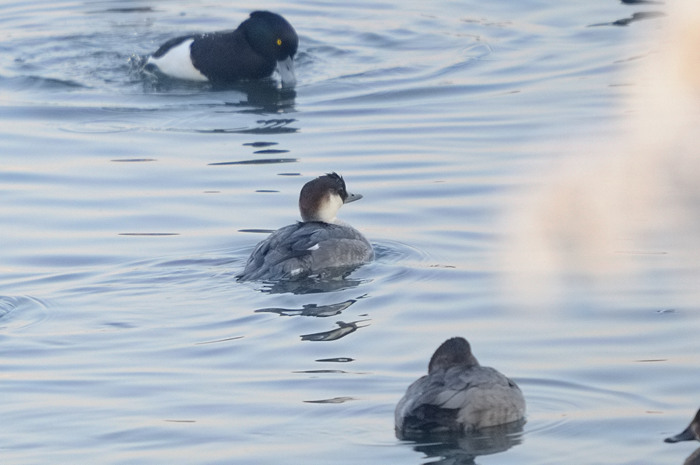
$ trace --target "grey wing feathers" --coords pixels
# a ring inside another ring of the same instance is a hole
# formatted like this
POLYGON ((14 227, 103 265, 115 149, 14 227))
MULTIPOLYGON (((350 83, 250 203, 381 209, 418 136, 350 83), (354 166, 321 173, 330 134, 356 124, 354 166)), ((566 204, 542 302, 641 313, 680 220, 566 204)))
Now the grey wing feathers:
POLYGON ((373 253, 370 245, 360 233, 351 227, 318 222, 304 222, 287 226, 276 231, 258 245, 251 255, 240 278, 244 280, 267 279, 276 279, 314 274, 320 271, 330 263, 339 263, 357 265, 373 259, 373 253))
POLYGON ((457 409, 446 409, 439 405, 437 399, 438 395, 445 389, 444 378, 426 375, 417 380, 409 386, 406 393, 397 406, 395 413, 395 424, 398 433, 421 431, 446 431, 451 429, 452 425, 456 424, 457 409))
POLYGON ((462 409, 475 400, 475 395, 485 390, 489 391, 500 388, 520 390, 516 384, 504 375, 492 368, 488 367, 477 366, 466 369, 459 367, 422 377, 410 385, 405 395, 397 406, 395 414, 397 431, 452 431, 463 427, 458 418, 462 409))
POLYGON ((295 234, 302 230, 300 227, 303 223, 297 223, 280 229, 274 232, 266 239, 258 244, 251 255, 241 276, 242 279, 256 279, 267 274, 269 269, 277 265, 286 260, 293 258, 300 258, 309 253, 306 249, 302 248, 304 243, 308 243, 303 234, 295 234))

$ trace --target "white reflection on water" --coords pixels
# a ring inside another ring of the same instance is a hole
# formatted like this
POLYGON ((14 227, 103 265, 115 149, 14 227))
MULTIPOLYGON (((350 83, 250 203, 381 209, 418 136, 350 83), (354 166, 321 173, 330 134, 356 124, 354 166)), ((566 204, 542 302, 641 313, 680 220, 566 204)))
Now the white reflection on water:
POLYGON ((696 292, 695 281, 700 248, 700 160, 698 156, 697 129, 700 125, 700 63, 696 58, 700 46, 700 5, 689 0, 674 4, 651 51, 631 68, 627 81, 636 83, 629 94, 623 127, 614 140, 591 140, 595 135, 577 138, 562 145, 561 151, 577 153, 554 168, 536 189, 516 201, 503 229, 511 234, 504 258, 505 266, 510 272, 508 285, 517 289, 519 295, 542 302, 554 298, 568 286, 586 289, 618 289, 621 283, 639 285, 641 277, 665 267, 686 271, 689 286, 673 283, 685 292, 696 292))

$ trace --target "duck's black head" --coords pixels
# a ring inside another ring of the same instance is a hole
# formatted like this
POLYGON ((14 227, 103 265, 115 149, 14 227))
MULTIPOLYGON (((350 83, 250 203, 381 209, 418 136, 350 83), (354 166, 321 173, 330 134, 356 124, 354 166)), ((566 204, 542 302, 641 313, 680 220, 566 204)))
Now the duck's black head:
POLYGON ((282 61, 289 58, 293 58, 297 51, 298 45, 298 37, 296 32, 289 22, 279 15, 268 11, 255 11, 250 14, 250 17, 239 26, 242 30, 248 42, 255 51, 260 54, 278 61, 282 61))

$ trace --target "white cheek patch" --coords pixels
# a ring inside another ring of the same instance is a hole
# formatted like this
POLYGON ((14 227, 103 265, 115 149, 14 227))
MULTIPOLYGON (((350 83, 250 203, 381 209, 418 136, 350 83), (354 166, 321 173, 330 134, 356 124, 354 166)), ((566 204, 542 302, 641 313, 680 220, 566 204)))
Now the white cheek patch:
POLYGON ((329 195, 322 204, 321 204, 316 216, 317 216, 318 220, 328 223, 334 223, 336 220, 336 215, 338 211, 343 204, 342 199, 337 195, 329 195))
POLYGON ((162 73, 175 78, 187 80, 202 81, 208 81, 208 78, 193 66, 190 54, 190 47, 195 39, 189 39, 174 47, 167 52, 163 56, 156 58, 152 56, 148 58, 148 63, 156 66, 162 73))
POLYGON ((318 250, 319 248, 319 244, 317 243, 310 247, 305 250, 311 251, 318 250))

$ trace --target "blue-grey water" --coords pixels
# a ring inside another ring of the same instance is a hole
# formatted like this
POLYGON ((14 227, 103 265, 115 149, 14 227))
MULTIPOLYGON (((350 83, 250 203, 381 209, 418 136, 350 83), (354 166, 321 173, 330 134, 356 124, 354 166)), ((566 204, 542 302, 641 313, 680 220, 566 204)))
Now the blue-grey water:
MULTIPOLYGON (((659 209, 651 209, 640 223, 659 226, 642 248, 618 233, 622 246, 603 250, 627 262, 609 273, 604 261, 578 269, 594 245, 577 246, 598 231, 580 213, 599 188, 583 188, 574 205, 564 201, 565 217, 539 217, 530 211, 529 192, 547 182, 560 165, 595 157, 608 161, 630 150, 611 186, 623 185, 647 155, 622 139, 631 97, 646 94, 643 77, 633 69, 662 55, 653 39, 663 26, 665 5, 652 3, 504 1, 359 1, 346 5, 315 0, 267 2, 263 7, 283 14, 300 33, 296 89, 278 90, 274 81, 223 88, 160 80, 139 71, 143 57, 177 34, 234 28, 260 3, 193 1, 50 1, 0 2, 0 388, 0 458, 11 464, 78 463, 272 463, 343 464, 469 463, 492 464, 681 464, 696 446, 664 444, 662 439, 683 429, 698 406, 697 387, 700 383, 697 234, 667 234, 659 209), (528 404, 527 423, 505 446, 470 450, 468 445, 429 447, 395 439, 392 410, 409 383, 424 373, 431 353, 444 339, 457 335, 468 338, 480 363, 498 368, 520 384, 528 404), (368 235, 378 258, 340 282, 314 289, 273 287, 234 280, 263 232, 297 221, 297 193, 306 180, 336 170, 365 199, 342 208, 340 217, 368 235), (558 265, 530 271, 543 239, 522 233, 520 215, 532 218, 547 231, 581 217, 572 242, 554 244, 558 265)), ((589 181, 612 171, 593 168, 589 181)), ((626 207, 612 216, 626 218, 626 207)))

